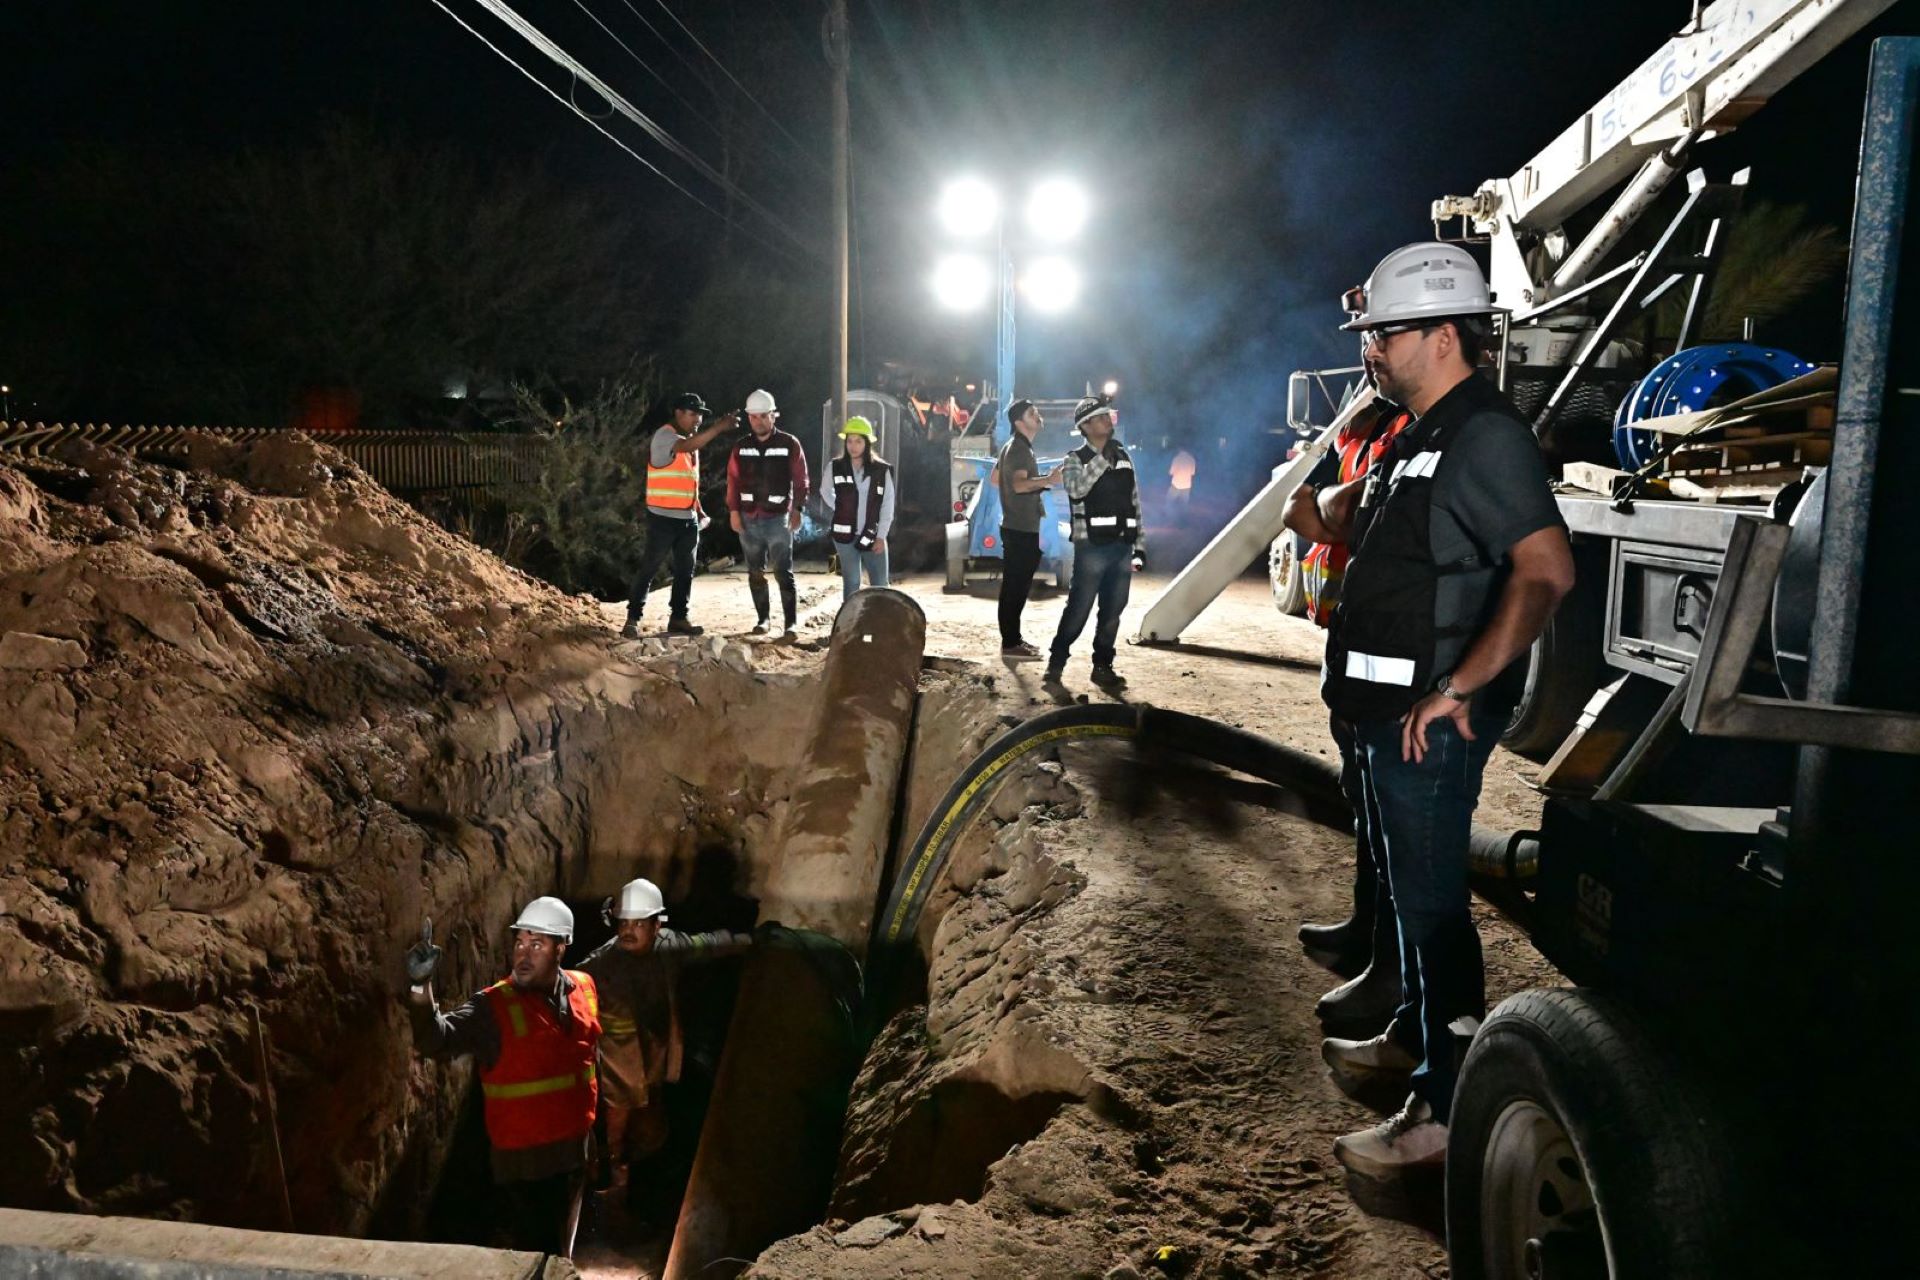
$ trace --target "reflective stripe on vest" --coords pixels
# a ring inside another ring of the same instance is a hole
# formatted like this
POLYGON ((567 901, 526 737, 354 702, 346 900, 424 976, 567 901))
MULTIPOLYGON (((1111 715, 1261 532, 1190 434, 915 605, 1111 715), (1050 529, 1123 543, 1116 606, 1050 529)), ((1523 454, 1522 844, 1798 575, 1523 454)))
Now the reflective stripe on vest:
POLYGON ((595 1066, 589 1065, 582 1071, 551 1077, 509 1084, 488 1084, 483 1082, 483 1094, 487 1099, 512 1099, 536 1096, 573 1088, 576 1083, 592 1084, 597 1076, 595 1066))
POLYGON ((1367 654, 1349 651, 1346 655, 1345 674, 1349 678, 1397 686, 1411 686, 1416 675, 1416 662, 1412 659, 1367 654))
POLYGON ((691 511, 697 504, 699 484, 697 454, 676 452, 667 467, 654 467, 649 460, 646 475, 646 504, 665 510, 691 511))

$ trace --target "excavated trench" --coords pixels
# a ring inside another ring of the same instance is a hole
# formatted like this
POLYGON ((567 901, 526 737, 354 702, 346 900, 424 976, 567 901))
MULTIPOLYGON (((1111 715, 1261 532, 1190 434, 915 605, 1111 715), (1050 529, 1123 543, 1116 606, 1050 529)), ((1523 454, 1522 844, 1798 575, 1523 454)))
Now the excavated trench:
MULTIPOLYGON (((822 710, 873 694, 872 650, 836 674, 760 674, 737 643, 610 646, 599 610, 531 581, 415 515, 329 451, 295 438, 245 448, 205 446, 187 471, 148 465, 103 449, 0 471, 0 800, 0 1151, 0 1205, 351 1236, 486 1243, 484 1144, 469 1066, 416 1059, 402 1004, 401 954, 429 917, 443 946, 443 1001, 504 972, 509 921, 528 897, 554 892, 574 902, 585 952, 601 899, 638 874, 662 885, 681 928, 746 927, 773 914, 862 951, 892 846, 919 829, 962 763, 1004 727, 979 680, 945 672, 917 677, 890 747, 848 750, 838 773, 818 771, 822 710), (842 884, 835 825, 874 832, 862 874, 842 884)), ((1078 891, 1076 876, 1045 856, 1033 825, 1079 809, 1058 764, 1026 762, 992 800, 990 820, 964 832, 916 924, 913 1008, 864 1010, 872 1050, 847 1061, 830 1132, 807 1134, 825 1203, 785 1205, 778 1233, 927 1202, 978 1197, 992 1163, 1075 1101, 1124 1124, 1127 1110, 1081 1064, 1009 1015, 1033 966, 1020 925, 1078 891)), ((676 1092, 675 1158, 707 1205, 749 1175, 695 1142, 716 1079, 733 1110, 721 1127, 764 1123, 740 1109, 754 1060, 783 1060, 777 1025, 729 1057, 725 1040, 746 962, 716 966, 689 991, 690 1081, 676 1092)))

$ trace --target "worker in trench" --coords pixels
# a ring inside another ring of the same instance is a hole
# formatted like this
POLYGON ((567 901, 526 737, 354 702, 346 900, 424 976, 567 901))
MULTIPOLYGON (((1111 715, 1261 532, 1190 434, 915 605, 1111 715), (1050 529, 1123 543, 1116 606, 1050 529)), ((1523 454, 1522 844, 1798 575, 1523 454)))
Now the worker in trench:
POLYGON ((753 945, 754 935, 723 930, 691 934, 665 928, 668 919, 661 891, 649 880, 635 878, 603 908, 617 934, 582 961, 580 968, 594 980, 602 997, 601 1100, 604 1143, 598 1187, 625 1194, 628 1208, 639 1213, 666 1207, 649 1201, 649 1189, 635 1173, 634 1166, 661 1151, 670 1136, 664 1086, 680 1080, 685 1051, 677 979, 682 966, 738 956, 753 945))
POLYGON ((1364 287, 1348 292, 1346 330, 1360 333, 1364 363, 1381 395, 1414 416, 1362 478, 1317 491, 1314 500, 1321 532, 1349 548, 1350 558, 1326 642, 1322 696, 1334 716, 1352 726, 1358 748, 1367 839, 1383 850, 1401 946, 1401 1001, 1387 1030, 1366 1040, 1327 1039, 1322 1056, 1348 1092, 1406 1089, 1399 1111, 1383 1123, 1338 1139, 1335 1155, 1350 1172, 1381 1183, 1444 1165, 1449 1117, 1462 1049, 1486 1012, 1481 946, 1469 911, 1466 853, 1484 767, 1519 698, 1526 654, 1575 580, 1570 545, 1532 429, 1479 369, 1496 312, 1479 265, 1459 246, 1421 242, 1383 258, 1364 287))
MULTIPOLYGON (((1341 787, 1355 815, 1355 860, 1351 915, 1336 925, 1303 924, 1298 936, 1309 958, 1348 980, 1319 1000, 1315 1011, 1329 1036, 1368 1040, 1387 1029, 1402 997, 1398 928, 1383 850, 1375 846, 1364 818, 1366 802, 1361 752, 1352 724, 1331 715, 1329 729, 1341 756, 1341 787)), ((1306 479, 1289 495, 1283 519, 1286 529, 1314 543, 1299 562, 1310 621, 1323 629, 1331 623, 1348 559, 1348 547, 1320 519, 1316 499, 1319 491, 1362 479, 1410 420, 1412 415, 1375 394, 1370 405, 1345 423, 1306 479)))
POLYGON ((597 1056, 602 1030, 596 985, 590 975, 561 966, 575 927, 571 910, 557 898, 540 897, 530 901, 513 924, 512 961, 508 976, 483 989, 449 1014, 438 1011, 431 985, 442 950, 432 943, 430 920, 405 960, 410 984, 409 1009, 416 1052, 433 1058, 471 1057, 479 1069, 494 1180, 505 1200, 505 1224, 513 1248, 572 1257, 598 1097, 597 1056))

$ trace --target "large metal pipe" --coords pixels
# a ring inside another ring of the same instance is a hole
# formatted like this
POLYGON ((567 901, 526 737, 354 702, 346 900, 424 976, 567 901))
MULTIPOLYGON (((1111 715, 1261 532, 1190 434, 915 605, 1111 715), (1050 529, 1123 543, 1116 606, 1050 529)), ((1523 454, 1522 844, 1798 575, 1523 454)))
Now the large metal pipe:
POLYGON ((836 616, 822 680, 821 698, 760 909, 762 921, 778 921, 795 931, 753 951, 748 960, 664 1277, 668 1280, 708 1280, 737 1274, 766 1245, 817 1223, 827 1208, 847 1094, 860 1058, 851 1009, 859 994, 859 957, 866 952, 908 740, 925 636, 925 616, 914 601, 897 591, 857 591, 836 616))
POLYGON ((1693 145, 1703 131, 1696 126, 1670 147, 1650 157, 1622 191, 1586 238, 1565 259, 1552 277, 1550 297, 1555 297, 1585 282, 1592 271, 1618 243, 1680 172, 1693 145))

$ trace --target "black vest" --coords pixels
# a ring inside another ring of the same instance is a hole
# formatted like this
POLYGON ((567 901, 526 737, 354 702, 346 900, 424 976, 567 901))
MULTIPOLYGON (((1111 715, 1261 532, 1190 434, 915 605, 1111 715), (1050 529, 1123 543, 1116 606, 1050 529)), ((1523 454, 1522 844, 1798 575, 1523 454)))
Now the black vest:
MULTIPOLYGON (((1130 455, 1116 442, 1119 457, 1095 483, 1083 499, 1070 500, 1076 527, 1084 525, 1089 542, 1136 542, 1139 533, 1135 497, 1135 474, 1130 455)), ((1088 443, 1074 453, 1084 467, 1100 453, 1088 443)))
POLYGON ((832 460, 831 478, 834 489, 834 505, 831 531, 834 542, 844 544, 858 542, 861 550, 871 549, 878 537, 877 527, 887 485, 891 484, 891 466, 883 461, 870 459, 865 467, 870 482, 865 513, 858 511, 858 488, 850 460, 843 456, 832 460))
POLYGON ((1438 640, 1473 630, 1469 627, 1441 628, 1436 623, 1437 583, 1442 576, 1483 568, 1477 557, 1446 565, 1434 563, 1430 540, 1432 496, 1437 478, 1448 463, 1447 448, 1476 413, 1493 412, 1520 419, 1492 384, 1477 374, 1443 397, 1425 416, 1402 431, 1369 470, 1348 542, 1351 552, 1338 605, 1329 627, 1322 677, 1323 700, 1337 716, 1352 723, 1398 719, 1430 691, 1442 672, 1434 670, 1438 640))
POLYGON ((756 511, 767 514, 785 514, 788 510, 792 492, 791 458, 801 450, 797 438, 776 429, 763 444, 751 435, 736 447, 738 466, 738 494, 742 511, 756 511))

